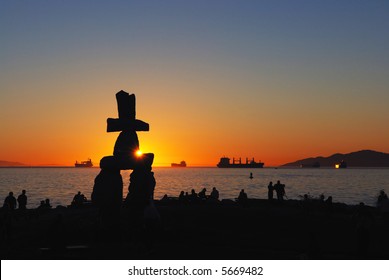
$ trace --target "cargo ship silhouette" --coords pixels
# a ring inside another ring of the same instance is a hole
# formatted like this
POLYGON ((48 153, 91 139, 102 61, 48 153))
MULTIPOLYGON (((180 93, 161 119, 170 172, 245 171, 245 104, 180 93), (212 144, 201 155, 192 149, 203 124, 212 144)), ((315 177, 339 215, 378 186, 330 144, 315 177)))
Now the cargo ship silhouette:
POLYGON ((91 159, 86 160, 88 161, 81 161, 80 164, 77 160, 75 163, 75 167, 93 167, 93 163, 92 163, 91 159))
POLYGON ((237 159, 233 158, 232 160, 232 164, 230 161, 230 158, 226 157, 222 157, 217 165, 218 168, 263 168, 264 164, 263 162, 255 162, 254 158, 253 157, 250 161, 247 157, 245 163, 242 163, 242 162, 241 158, 237 159))
POLYGON ((186 167, 187 166, 185 161, 181 161, 180 163, 171 163, 171 167, 186 167))

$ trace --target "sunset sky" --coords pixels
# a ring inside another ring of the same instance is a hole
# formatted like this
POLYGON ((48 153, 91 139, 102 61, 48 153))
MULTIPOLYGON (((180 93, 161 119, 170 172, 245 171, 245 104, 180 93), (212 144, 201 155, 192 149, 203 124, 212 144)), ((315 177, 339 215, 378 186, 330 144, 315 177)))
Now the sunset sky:
POLYGON ((117 133, 106 133, 106 118, 118 116, 115 95, 120 89, 137 95, 137 118, 150 124, 150 132, 138 132, 141 151, 155 153, 154 165, 159 166, 186 160, 189 166, 215 166, 221 156, 254 158, 265 162, 265 166, 277 165, 311 156, 328 156, 336 152, 345 153, 366 149, 389 152, 389 0, 314 1, 248 0, 145 1, 39 0, 29 1, 1 0, 0 5, 0 160, 21 162, 32 165, 72 165, 75 161, 90 158, 97 164, 101 157, 112 154, 117 133))

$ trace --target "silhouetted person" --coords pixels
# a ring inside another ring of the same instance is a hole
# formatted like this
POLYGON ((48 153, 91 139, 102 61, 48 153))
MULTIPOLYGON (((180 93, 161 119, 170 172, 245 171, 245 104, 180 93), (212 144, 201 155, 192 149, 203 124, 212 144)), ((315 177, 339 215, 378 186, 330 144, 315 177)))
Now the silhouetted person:
POLYGON ((248 178, 253 179, 253 173, 250 173, 250 177, 248 178))
POLYGON ((377 199, 377 208, 379 209, 380 213, 385 220, 388 221, 389 221, 389 200, 387 195, 384 190, 381 190, 377 199))
POLYGON ((210 199, 215 201, 219 200, 219 192, 214 186, 210 195, 210 199))
POLYGON ((9 192, 9 195, 5 198, 4 202, 4 206, 7 205, 8 205, 8 206, 11 211, 16 209, 16 200, 14 196, 13 197, 13 192, 9 192))
POLYGON ((180 203, 182 204, 186 204, 188 201, 188 195, 187 191, 186 193, 183 191, 181 191, 178 198, 180 203))
POLYGON ((22 190, 22 194, 19 195, 17 199, 18 205, 18 209, 22 210, 26 210, 27 201, 26 190, 22 190))
POLYGON ((248 202, 248 197, 244 190, 245 189, 242 189, 239 194, 238 198, 238 202, 243 206, 247 206, 248 202))
POLYGON ((178 198, 179 198, 179 201, 185 201, 186 200, 185 197, 185 192, 183 191, 181 191, 178 198))
POLYGON ((284 196, 286 196, 285 188, 285 184, 281 184, 280 189, 280 194, 281 192, 280 196, 280 200, 284 200, 284 196))
POLYGON ((283 197, 285 196, 285 185, 280 183, 279 179, 276 184, 274 186, 275 192, 276 190, 277 198, 279 201, 283 201, 283 197))
POLYGON ((43 199, 41 202, 40 200, 40 205, 36 208, 39 209, 44 209, 45 207, 45 202, 43 199))
POLYGON ((190 193, 189 198, 190 202, 197 202, 198 200, 199 199, 197 194, 193 188, 191 191, 191 195, 190 193))
POLYGON ((271 200, 273 199, 273 195, 274 187, 272 182, 273 181, 269 182, 268 189, 268 199, 271 200))
POLYGON ((168 196, 166 193, 161 199, 161 201, 166 202, 169 200, 168 196))
POLYGON ((244 189, 242 189, 239 194, 238 199, 239 200, 247 200, 248 198, 247 194, 245 193, 244 189))
POLYGON ((46 198, 48 199, 45 199, 45 205, 44 205, 46 209, 51 209, 52 207, 50 203, 50 199, 46 198))
POLYGON ((202 200, 205 200, 207 198, 206 195, 206 188, 204 188, 198 193, 198 197, 202 200))
POLYGON ((277 198, 279 201, 280 190, 280 186, 281 184, 279 180, 278 180, 276 184, 275 183, 273 187, 276 192, 277 198))
POLYGON ((384 200, 388 200, 388 197, 384 190, 381 190, 378 196, 377 201, 377 207, 380 208, 382 203, 384 200))
POLYGON ((47 211, 51 208, 48 208, 46 202, 45 204, 45 200, 41 200, 40 203, 41 204, 37 207, 36 211, 37 209, 36 214, 37 212, 37 218, 39 218, 41 214, 46 213, 47 213, 47 211))
POLYGON ((82 206, 85 201, 86 203, 86 198, 79 190, 78 192, 74 197, 72 203, 72 205, 77 207, 82 206))

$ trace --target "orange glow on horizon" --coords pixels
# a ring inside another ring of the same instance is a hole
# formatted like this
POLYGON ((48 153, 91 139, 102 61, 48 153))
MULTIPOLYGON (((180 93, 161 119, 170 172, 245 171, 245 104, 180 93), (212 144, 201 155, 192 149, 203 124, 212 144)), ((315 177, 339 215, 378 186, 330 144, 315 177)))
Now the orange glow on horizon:
MULTIPOLYGON (((153 166, 169 166, 175 162, 186 161, 188 167, 215 167, 223 155, 232 158, 253 158, 264 163, 264 167, 274 167, 306 158, 353 152, 367 149, 389 153, 389 130, 385 128, 389 122, 389 79, 385 76, 389 71, 386 49, 389 41, 384 35, 389 22, 384 10, 376 8, 376 4, 355 5, 355 13, 333 13, 331 4, 303 5, 284 19, 285 5, 258 4, 266 1, 251 1, 237 10, 235 5, 223 5, 222 10, 216 2, 200 18, 192 11, 203 11, 203 5, 194 0, 192 6, 161 4, 150 13, 146 4, 137 4, 109 5, 109 13, 100 5, 94 5, 93 9, 74 9, 72 4, 42 6, 44 2, 22 9, 24 20, 14 21, 21 11, 16 1, 8 1, 0 11, 4 32, 0 81, 0 161, 19 163, 29 166, 73 166, 75 161, 82 161, 91 158, 97 168, 101 158, 112 155, 119 131, 107 133, 107 118, 119 118, 116 93, 122 90, 136 95, 136 119, 150 124, 150 130, 137 133, 141 151, 154 154, 153 166), (326 36, 311 37, 318 29, 326 36), (322 6, 320 17, 310 17, 322 6), (108 16, 101 20, 94 16, 101 13, 108 16), (342 26, 341 35, 333 26, 342 26), (360 15, 367 16, 361 26, 360 15), (74 18, 80 19, 75 30, 74 18), (343 25, 345 15, 349 24, 343 25), (300 25, 302 18, 308 22, 300 25), (62 31, 54 35, 53 30, 62 31), (233 32, 224 32, 232 28, 233 32)), ((132 149, 128 155, 140 159, 132 149)))
MULTIPOLYGON (((381 130, 378 120, 376 126, 368 126, 368 130, 361 130, 349 125, 346 118, 333 119, 329 117, 323 120, 308 118, 300 114, 295 115, 287 108, 283 108, 280 113, 269 119, 258 118, 235 111, 231 113, 228 108, 236 108, 227 98, 222 104, 211 98, 205 104, 201 103, 204 109, 199 115, 196 106, 190 106, 179 98, 173 99, 163 105, 151 98, 149 92, 159 91, 155 88, 146 88, 135 92, 137 97, 137 118, 150 124, 150 131, 138 133, 139 142, 143 152, 155 154, 153 167, 168 167, 174 162, 186 161, 188 167, 215 167, 222 156, 248 158, 265 163, 264 167, 278 166, 304 158, 320 156, 329 156, 335 153, 347 153, 365 149, 388 152, 387 141, 389 134, 381 130), (337 141, 335 145, 327 140, 328 135, 337 134, 337 141), (215 111, 214 106, 226 109, 221 113, 215 111), (343 127, 350 127, 348 132, 344 133, 343 127)), ((73 166, 76 160, 80 161, 91 158, 97 168, 101 157, 113 155, 113 149, 119 133, 105 133, 105 118, 117 115, 115 91, 110 92, 90 108, 90 113, 83 118, 70 113, 60 129, 56 128, 62 120, 53 112, 50 118, 42 115, 36 120, 29 120, 4 122, 4 129, 13 133, 5 133, 0 140, 0 160, 22 163, 29 166, 55 165, 62 166, 73 166), (29 145, 25 144, 26 134, 29 138, 29 145), (43 124, 47 127, 43 132, 40 128, 43 124), (18 129, 21 125, 24 129, 18 129)), ((271 112, 266 112, 266 107, 259 107, 265 114, 273 116, 271 112)), ((354 122, 361 122, 357 114, 354 122)), ((67 109, 74 104, 65 104, 67 109)), ((189 91, 190 96, 196 96, 189 91)), ((51 110, 59 109, 54 106, 51 110)), ((250 102, 244 106, 251 106, 250 102)), ((28 114, 34 115, 33 111, 28 114)))

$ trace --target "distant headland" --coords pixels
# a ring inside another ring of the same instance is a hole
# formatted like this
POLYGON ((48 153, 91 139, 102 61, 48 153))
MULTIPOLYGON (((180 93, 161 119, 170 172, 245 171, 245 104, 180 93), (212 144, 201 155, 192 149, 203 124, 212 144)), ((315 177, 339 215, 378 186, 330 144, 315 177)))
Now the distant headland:
POLYGON ((69 166, 54 164, 49 164, 31 165, 23 163, 17 162, 8 161, 0 160, 0 168, 19 168, 17 167, 24 168, 56 168, 61 167, 59 168, 68 167, 74 167, 74 164, 73 166, 69 166))
POLYGON ((283 167, 289 167, 310 166, 317 165, 321 167, 334 167, 338 163, 343 161, 346 162, 348 167, 389 167, 389 154, 381 152, 370 150, 362 150, 345 154, 337 153, 332 155, 328 157, 323 157, 323 156, 307 158, 284 164, 283 167))
POLYGON ((0 167, 21 167, 26 166, 25 164, 18 162, 13 162, 0 160, 0 167))

